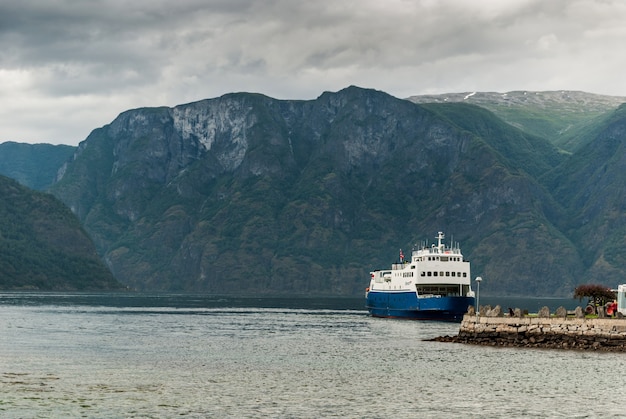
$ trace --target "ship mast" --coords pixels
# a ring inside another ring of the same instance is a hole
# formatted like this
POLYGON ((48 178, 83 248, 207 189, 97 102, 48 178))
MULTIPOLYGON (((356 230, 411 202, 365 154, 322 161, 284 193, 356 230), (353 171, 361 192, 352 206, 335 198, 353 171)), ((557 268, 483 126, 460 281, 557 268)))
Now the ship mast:
POLYGON ((444 249, 445 251, 445 246, 442 242, 445 236, 443 232, 439 231, 438 234, 437 238, 438 240, 438 249, 439 253, 443 253, 444 249))

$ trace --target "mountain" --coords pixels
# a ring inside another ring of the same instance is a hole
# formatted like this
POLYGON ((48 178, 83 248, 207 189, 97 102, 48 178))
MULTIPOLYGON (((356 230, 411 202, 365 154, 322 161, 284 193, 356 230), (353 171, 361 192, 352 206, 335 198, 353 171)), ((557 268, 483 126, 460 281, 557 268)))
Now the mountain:
POLYGON ((60 201, 48 194, 33 191, 4 176, 0 176, 0 290, 82 290, 123 289, 122 285, 114 279, 110 272, 101 261, 92 242, 81 227, 76 217, 60 201))
POLYGON ((223 293, 359 295, 367 284, 370 270, 389 266, 399 251, 443 231, 462 244, 463 252, 473 263, 473 273, 484 277, 483 292, 504 295, 570 295, 576 284, 589 280, 579 247, 555 223, 567 214, 565 206, 555 200, 541 179, 568 157, 546 138, 517 129, 482 107, 461 103, 417 104, 378 91, 351 87, 335 93, 327 92, 312 101, 283 101, 256 94, 240 93, 169 108, 143 108, 124 112, 108 125, 93 131, 79 146, 73 159, 62 167, 60 180, 49 190, 71 208, 88 232, 113 273, 121 282, 137 289, 223 293))
POLYGON ((514 91, 505 93, 487 92, 474 92, 413 96, 407 99, 415 103, 455 103, 460 102, 472 104, 482 107, 491 111, 506 122, 530 134, 550 140, 555 145, 569 152, 576 151, 589 137, 590 127, 603 124, 605 117, 617 108, 621 104, 626 102, 626 97, 601 95, 577 91, 546 91, 542 92, 520 91, 514 91))
POLYGON ((33 189, 42 191, 49 187, 54 181, 56 177, 58 169, 74 154, 76 147, 65 145, 37 144, 28 144, 12 142, 5 142, 0 144, 0 174, 15 179, 23 185, 33 189))
POLYGON ((588 277, 600 280, 605 278, 618 279, 622 282, 626 274, 626 176, 626 103, 609 115, 604 125, 595 129, 590 141, 575 154, 546 175, 543 180, 544 184, 553 191, 554 198, 565 208, 567 216, 560 220, 559 227, 582 249, 581 256, 587 268, 586 273, 588 277))

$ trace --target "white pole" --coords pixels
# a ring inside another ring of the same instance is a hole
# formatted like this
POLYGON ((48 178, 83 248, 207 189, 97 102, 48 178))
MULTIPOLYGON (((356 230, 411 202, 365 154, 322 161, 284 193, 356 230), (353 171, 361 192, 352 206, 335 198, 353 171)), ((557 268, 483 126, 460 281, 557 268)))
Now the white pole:
POLYGON ((476 278, 477 288, 476 309, 476 313, 477 317, 479 315, 480 307, 479 300, 480 284, 482 280, 482 279, 480 276, 476 278))

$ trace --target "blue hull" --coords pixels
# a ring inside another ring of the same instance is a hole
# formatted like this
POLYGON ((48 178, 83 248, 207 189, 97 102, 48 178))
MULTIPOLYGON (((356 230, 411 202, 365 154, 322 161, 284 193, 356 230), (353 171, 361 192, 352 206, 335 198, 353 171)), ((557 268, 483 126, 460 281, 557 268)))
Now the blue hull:
POLYGON ((417 298, 415 292, 384 292, 370 291, 367 296, 366 301, 366 306, 371 315, 377 317, 385 317, 402 318, 420 320, 434 320, 461 321, 469 306, 475 304, 475 299, 472 297, 465 297, 457 296, 453 297, 425 298, 417 298))

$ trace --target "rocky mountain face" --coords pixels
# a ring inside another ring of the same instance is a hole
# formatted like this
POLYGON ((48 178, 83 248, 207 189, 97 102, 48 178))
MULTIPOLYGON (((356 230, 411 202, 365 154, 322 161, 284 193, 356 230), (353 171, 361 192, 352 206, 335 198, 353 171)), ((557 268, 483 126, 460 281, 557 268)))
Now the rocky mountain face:
MULTIPOLYGON (((502 295, 571 295, 576 284, 596 281, 615 286, 620 260, 593 249, 576 220, 588 219, 576 212, 579 204, 567 198, 579 182, 561 173, 579 173, 581 169, 554 142, 512 126, 482 107, 464 103, 417 104, 376 91, 351 87, 336 93, 325 93, 313 101, 282 101, 255 94, 240 93, 170 108, 146 108, 124 112, 110 124, 92 132, 61 171, 51 190, 78 216, 117 279, 135 289, 226 293, 358 295, 367 286, 369 270, 388 267, 400 251, 443 231, 460 244, 466 257, 472 261, 473 273, 485 278, 480 291, 502 295)), ((591 218, 621 211, 620 207, 606 207, 604 213, 588 211, 591 218)), ((614 142, 621 142, 618 131, 612 131, 614 142)))
POLYGON ((0 290, 38 290, 51 291, 118 290, 124 287, 115 279, 98 256, 94 245, 80 225, 77 219, 66 206, 49 194, 33 191, 4 176, 0 176, 0 290))

